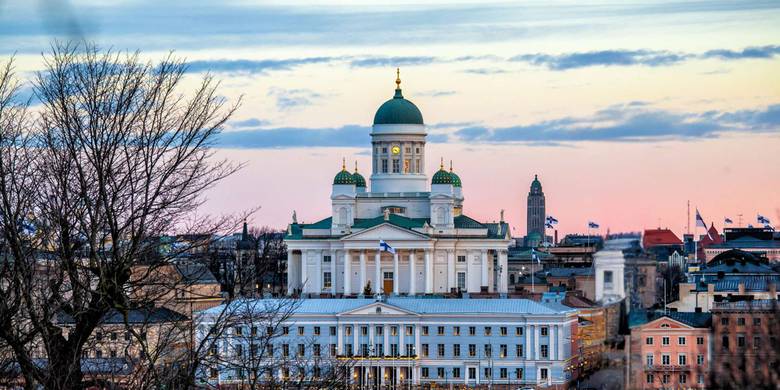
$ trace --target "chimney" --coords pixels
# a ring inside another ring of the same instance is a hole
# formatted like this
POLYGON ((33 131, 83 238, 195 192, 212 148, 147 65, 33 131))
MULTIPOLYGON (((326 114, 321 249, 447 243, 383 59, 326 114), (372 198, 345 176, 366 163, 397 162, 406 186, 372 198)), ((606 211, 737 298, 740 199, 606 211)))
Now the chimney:
POLYGON ((740 281, 738 287, 738 294, 740 295, 744 295, 745 293, 745 285, 743 281, 740 281))

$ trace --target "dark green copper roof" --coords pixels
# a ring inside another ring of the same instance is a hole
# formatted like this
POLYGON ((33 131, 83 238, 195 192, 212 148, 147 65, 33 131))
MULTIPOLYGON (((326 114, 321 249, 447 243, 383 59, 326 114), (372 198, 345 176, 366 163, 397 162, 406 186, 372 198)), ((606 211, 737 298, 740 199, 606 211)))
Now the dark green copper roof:
POLYGON ((408 100, 404 99, 400 88, 396 88, 394 97, 381 105, 375 115, 373 125, 388 124, 415 124, 424 125, 422 114, 415 104, 408 100))
POLYGON ((433 175, 432 180, 432 184, 453 184, 453 179, 450 173, 448 172, 447 172, 443 167, 433 175))
POLYGON ((462 183, 461 180, 458 175, 451 171, 450 174, 452 182, 452 185, 455 187, 462 187, 462 183))
POLYGON ((352 175, 353 179, 355 183, 356 187, 360 187, 365 188, 366 186, 366 181, 364 177, 356 171, 352 175))
POLYGON ((340 184, 344 184, 348 185, 351 184, 355 184, 354 176, 345 169, 342 169, 334 178, 333 184, 336 185, 340 184))
POLYGON ((538 175, 535 175, 535 177, 531 185, 531 189, 537 189, 541 192, 542 188, 540 181, 538 179, 538 175))

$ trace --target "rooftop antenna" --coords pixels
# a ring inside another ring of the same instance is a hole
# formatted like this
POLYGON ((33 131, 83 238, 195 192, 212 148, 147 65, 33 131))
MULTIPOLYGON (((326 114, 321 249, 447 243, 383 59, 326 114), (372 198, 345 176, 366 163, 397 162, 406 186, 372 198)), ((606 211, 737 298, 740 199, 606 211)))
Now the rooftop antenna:
POLYGON ((686 224, 687 222, 686 231, 689 236, 690 234, 690 202, 688 199, 687 204, 687 219, 686 224))

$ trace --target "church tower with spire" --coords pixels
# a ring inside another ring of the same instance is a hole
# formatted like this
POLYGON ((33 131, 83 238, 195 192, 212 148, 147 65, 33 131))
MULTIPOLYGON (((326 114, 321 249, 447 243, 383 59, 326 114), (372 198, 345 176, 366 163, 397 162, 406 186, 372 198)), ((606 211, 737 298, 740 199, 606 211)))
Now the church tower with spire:
POLYGON ((545 198, 540 181, 538 179, 538 175, 535 175, 528 194, 527 201, 527 227, 526 246, 536 246, 545 240, 545 221, 546 215, 545 198))

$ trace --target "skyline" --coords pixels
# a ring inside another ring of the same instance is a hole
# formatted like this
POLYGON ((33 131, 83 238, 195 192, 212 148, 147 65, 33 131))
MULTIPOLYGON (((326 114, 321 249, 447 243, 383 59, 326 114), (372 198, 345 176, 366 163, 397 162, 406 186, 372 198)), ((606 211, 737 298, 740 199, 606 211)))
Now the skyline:
POLYGON ((772 2, 726 2, 686 3, 664 2, 599 3, 591 8, 568 2, 480 5, 476 3, 379 5, 318 3, 290 8, 273 2, 194 3, 186 8, 174 2, 151 7, 149 2, 130 1, 109 5, 85 1, 43 14, 33 5, 9 1, 0 10, 0 57, 14 54, 19 74, 29 80, 33 71, 41 68, 40 55, 52 39, 84 38, 118 50, 141 50, 142 58, 157 60, 171 50, 188 61, 193 82, 208 69, 223 83, 221 91, 229 102, 243 95, 243 104, 220 138, 217 156, 248 163, 246 168, 211 191, 204 213, 235 213, 261 205, 252 222, 282 229, 297 206, 299 219, 312 222, 328 216, 330 184, 343 159, 359 161, 361 172, 370 172, 368 131, 375 109, 391 96, 396 67, 400 67, 404 95, 419 106, 429 129, 427 175, 437 170, 439 157, 452 161, 464 184, 466 213, 479 219, 496 221, 502 208, 517 237, 525 234, 525 197, 534 174, 539 174, 548 201, 548 212, 560 219, 560 233, 585 233, 588 218, 613 231, 668 227, 680 235, 685 231, 686 200, 721 231, 724 217, 754 219, 759 212, 777 224, 780 219, 780 165, 773 159, 780 148, 780 5, 772 2))

